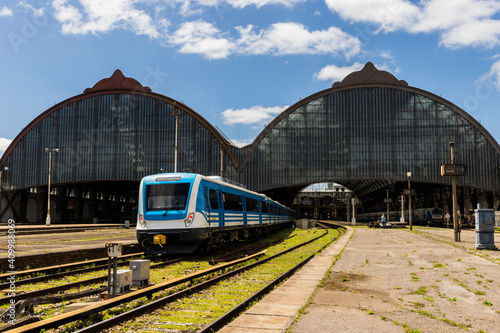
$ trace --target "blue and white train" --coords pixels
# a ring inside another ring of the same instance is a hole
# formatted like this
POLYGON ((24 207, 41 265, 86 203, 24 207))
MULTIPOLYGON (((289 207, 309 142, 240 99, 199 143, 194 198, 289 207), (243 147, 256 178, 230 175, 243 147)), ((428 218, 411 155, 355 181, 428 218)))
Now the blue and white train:
POLYGON ((182 173, 170 173, 145 176, 140 183, 139 194, 137 231, 137 239, 143 247, 146 254, 156 254, 189 253, 193 252, 201 245, 211 246, 227 241, 238 239, 253 237, 257 238, 272 230, 289 225, 294 221, 293 211, 263 195, 229 183, 220 177, 209 177, 198 174, 182 173))

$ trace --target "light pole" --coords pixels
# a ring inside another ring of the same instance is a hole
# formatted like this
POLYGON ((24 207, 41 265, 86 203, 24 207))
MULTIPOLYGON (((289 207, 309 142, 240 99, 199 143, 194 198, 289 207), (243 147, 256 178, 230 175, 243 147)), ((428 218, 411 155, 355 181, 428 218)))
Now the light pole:
MULTIPOLYGON (((455 241, 460 241, 459 226, 458 222, 457 207, 456 182, 456 176, 452 175, 452 208, 453 212, 452 212, 454 227, 454 233, 455 241)), ((451 150, 451 165, 455 164, 455 160, 454 147, 455 142, 453 140, 449 142, 451 150)))
POLYGON ((174 111, 172 115, 175 116, 175 138, 174 157, 174 173, 177 173, 177 169, 178 151, 178 118, 179 118, 177 110, 174 105, 174 111))
POLYGON ((411 201, 412 203, 411 196, 411 189, 410 184, 411 172, 407 172, 408 182, 408 188, 409 206, 409 222, 410 230, 412 230, 412 206, 411 201))
POLYGON ((386 192, 387 210, 387 223, 389 223, 389 191, 387 188, 386 192))
POLYGON ((56 152, 55 153, 59 152, 59 150, 58 148, 48 149, 50 148, 45 148, 45 152, 48 152, 49 154, 49 160, 48 179, 48 202, 47 209, 46 226, 50 226, 51 222, 50 211, 50 204, 51 186, 51 182, 50 184, 51 176, 51 156, 52 152, 56 152))

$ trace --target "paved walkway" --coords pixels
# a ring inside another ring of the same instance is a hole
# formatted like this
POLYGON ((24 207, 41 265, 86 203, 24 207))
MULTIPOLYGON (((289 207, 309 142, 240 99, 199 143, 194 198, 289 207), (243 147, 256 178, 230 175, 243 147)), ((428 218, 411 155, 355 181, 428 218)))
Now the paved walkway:
POLYGON ((264 298, 258 303, 221 330, 218 332, 225 333, 244 333, 257 332, 267 333, 282 332, 291 325, 302 307, 304 306, 312 295, 317 286, 324 277, 332 263, 336 255, 342 251, 353 233, 353 229, 348 226, 348 231, 337 241, 319 255, 314 258, 295 274, 278 288, 264 298))
MULTIPOLYGON (((479 251, 474 250, 475 234, 473 230, 462 230, 461 243, 454 242, 453 229, 414 228, 413 233, 406 229, 377 229, 357 228, 353 230, 349 228, 350 232, 313 260, 279 288, 220 331, 224 333, 275 332, 305 333, 344 332, 500 332, 497 322, 500 314, 500 251, 483 250, 479 251), (340 259, 331 267, 336 257, 343 249, 340 259)), ((500 235, 496 234, 496 246, 500 248, 500 235)))

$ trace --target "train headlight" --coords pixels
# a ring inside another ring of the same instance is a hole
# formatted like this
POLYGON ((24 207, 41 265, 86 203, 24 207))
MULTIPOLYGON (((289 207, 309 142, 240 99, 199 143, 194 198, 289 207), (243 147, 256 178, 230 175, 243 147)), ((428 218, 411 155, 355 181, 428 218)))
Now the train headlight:
POLYGON ((194 213, 189 213, 187 218, 183 221, 185 221, 185 226, 188 227, 194 222, 195 213, 193 212, 194 213))
POLYGON ((139 217, 140 226, 143 228, 146 228, 146 221, 143 216, 144 215, 140 214, 139 217))

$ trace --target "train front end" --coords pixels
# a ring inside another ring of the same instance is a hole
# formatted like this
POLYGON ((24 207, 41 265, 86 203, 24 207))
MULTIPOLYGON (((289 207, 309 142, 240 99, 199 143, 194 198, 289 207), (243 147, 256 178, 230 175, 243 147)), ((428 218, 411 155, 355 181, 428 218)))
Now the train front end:
POLYGON ((137 222, 137 240, 143 247, 145 254, 177 254, 194 252, 199 245, 211 234, 203 222, 203 215, 196 212, 196 201, 200 179, 200 175, 179 173, 177 174, 162 174, 146 176, 142 179, 139 190, 139 198, 137 222))

